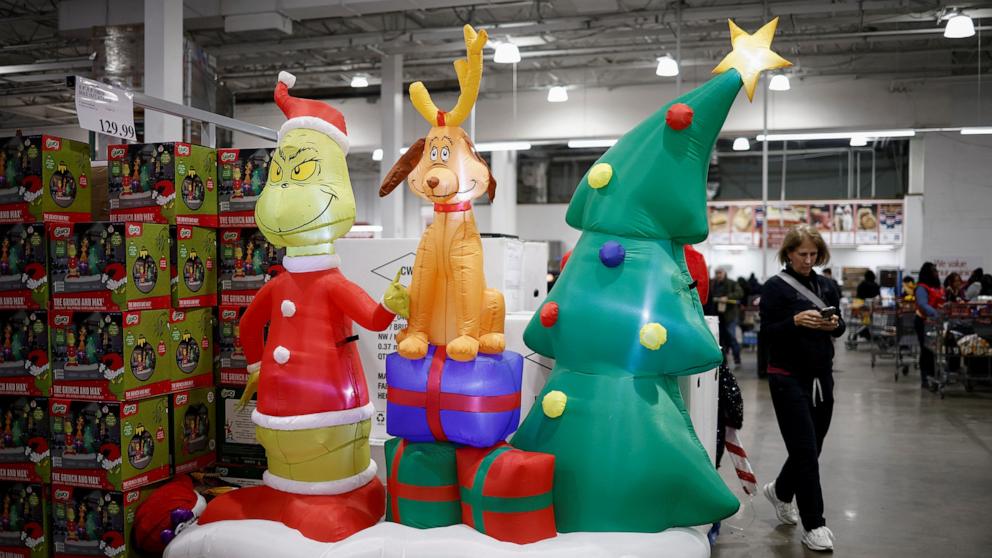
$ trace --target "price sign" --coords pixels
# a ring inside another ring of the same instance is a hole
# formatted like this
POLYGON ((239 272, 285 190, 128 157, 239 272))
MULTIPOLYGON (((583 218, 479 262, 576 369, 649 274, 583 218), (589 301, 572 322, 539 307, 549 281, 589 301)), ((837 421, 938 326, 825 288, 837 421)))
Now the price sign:
POLYGON ((80 126, 85 129, 112 136, 129 140, 136 140, 133 112, 133 94, 129 91, 96 81, 77 76, 75 80, 75 103, 80 126))

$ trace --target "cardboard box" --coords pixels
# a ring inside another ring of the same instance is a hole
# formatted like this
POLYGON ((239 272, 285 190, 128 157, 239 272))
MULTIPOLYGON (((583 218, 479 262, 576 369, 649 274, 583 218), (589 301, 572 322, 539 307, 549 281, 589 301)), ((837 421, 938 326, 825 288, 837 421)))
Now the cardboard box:
POLYGON ((217 227, 216 151, 212 148, 178 142, 122 145, 108 145, 109 179, 109 198, 112 222, 134 221, 217 227))
POLYGON ((169 362, 172 392, 185 391, 198 387, 212 386, 214 382, 213 373, 214 368, 213 309, 203 308, 188 310, 172 310, 169 321, 169 353, 172 357, 169 362))
POLYGON ((52 440, 52 483, 57 484, 111 490, 132 490, 170 477, 170 420, 168 395, 135 402, 96 402, 50 399, 50 409, 52 440))
POLYGON ((232 387, 245 386, 248 380, 247 361, 239 337, 240 332, 238 325, 246 307, 232 306, 220 306, 218 314, 219 318, 218 337, 220 359, 216 381, 219 385, 232 387))
POLYGON ((217 306, 217 234, 216 230, 179 224, 176 228, 175 253, 172 258, 177 272, 176 287, 172 292, 172 303, 174 308, 190 308, 217 306))
POLYGON ((50 556, 51 524, 48 507, 49 496, 45 486, 38 483, 0 482, 0 499, 4 506, 3 528, 0 532, 0 557, 46 558, 50 556))
POLYGON ((0 219, 2 223, 23 223, 47 221, 63 223, 91 221, 92 200, 89 179, 91 173, 89 147, 86 143, 45 135, 33 135, 0 139, 0 219))
POLYGON ((171 307, 170 285, 170 246, 168 226, 164 225, 130 222, 126 223, 95 223, 68 225, 52 225, 48 226, 50 272, 53 304, 55 309, 113 311, 158 309, 171 307))
POLYGON ((202 470, 216 461, 216 396, 213 386, 172 394, 172 418, 174 470, 176 474, 202 470))
POLYGON ((47 309, 49 300, 49 292, 47 262, 47 238, 43 224, 7 224, 0 226, 0 308, 27 309, 47 309))
POLYGON ((223 431, 218 436, 218 461, 228 465, 259 467, 264 468, 267 464, 265 450, 258 442, 255 435, 255 424, 250 419, 256 403, 254 398, 240 412, 236 409, 239 399, 244 392, 243 388, 225 388, 218 389, 219 396, 217 408, 218 422, 223 431))
MULTIPOLYGON (((215 468, 216 472, 223 481, 236 485, 243 488, 263 485, 263 477, 266 467, 264 466, 248 466, 234 465, 219 463, 215 468)), ((385 466, 381 465, 381 470, 385 471, 385 466)))
POLYGON ((272 246, 257 228, 230 228, 221 230, 220 247, 220 267, 219 276, 221 305, 248 306, 256 293, 270 278, 283 270, 281 263, 286 250, 272 246))
MULTIPOLYGON (((719 382, 718 370, 714 369, 709 371, 687 376, 678 377, 679 388, 687 411, 697 437, 705 449, 711 462, 715 464, 717 429, 719 382)), ((715 316, 705 316, 707 327, 713 335, 714 339, 718 339, 719 319, 715 316)))
POLYGON ((0 310, 0 370, 0 394, 44 396, 50 395, 53 377, 50 364, 48 313, 42 310, 0 310))
POLYGON ((255 204, 267 181, 269 163, 272 149, 219 149, 217 153, 217 173, 219 189, 218 196, 221 227, 255 227, 254 212, 255 204))
MULTIPOLYGON (((0 480, 36 483, 48 483, 51 479, 51 463, 49 447, 49 433, 48 402, 47 398, 4 396, 0 398, 0 480)), ((3 535, 0 529, 0 546, 3 545, 3 535)))
POLYGON ((173 365, 169 363, 169 310, 151 310, 142 312, 114 312, 52 311, 50 328, 54 382, 52 393, 56 397, 96 401, 116 400, 120 401, 141 399, 168 393, 171 388, 171 372, 173 365))
POLYGON ((522 273, 521 280, 521 304, 520 311, 536 312, 547 297, 549 247, 546 241, 526 241, 524 245, 522 273))
POLYGON ((155 488, 148 488, 123 492, 58 485, 53 485, 51 489, 52 499, 52 525, 54 556, 58 558, 79 558, 87 556, 136 557, 141 555, 132 546, 132 532, 136 510, 148 497, 155 488))

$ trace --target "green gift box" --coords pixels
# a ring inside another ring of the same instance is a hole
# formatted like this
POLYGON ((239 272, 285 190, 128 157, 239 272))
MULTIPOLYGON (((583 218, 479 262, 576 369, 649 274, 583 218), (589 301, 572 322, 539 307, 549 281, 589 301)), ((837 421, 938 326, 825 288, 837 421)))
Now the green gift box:
POLYGON ((387 501, 386 520, 421 529, 449 526, 461 523, 461 506, 459 494, 455 446, 447 443, 411 443, 399 438, 392 438, 385 443, 387 471, 387 501))

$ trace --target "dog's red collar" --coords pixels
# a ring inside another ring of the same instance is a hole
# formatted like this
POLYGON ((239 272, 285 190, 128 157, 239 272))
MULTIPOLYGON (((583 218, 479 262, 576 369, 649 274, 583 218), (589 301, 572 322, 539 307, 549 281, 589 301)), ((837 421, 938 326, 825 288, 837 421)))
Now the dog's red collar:
POLYGON ((471 209, 471 200, 467 200, 452 204, 442 204, 434 203, 434 211, 444 213, 451 212, 466 211, 471 209))

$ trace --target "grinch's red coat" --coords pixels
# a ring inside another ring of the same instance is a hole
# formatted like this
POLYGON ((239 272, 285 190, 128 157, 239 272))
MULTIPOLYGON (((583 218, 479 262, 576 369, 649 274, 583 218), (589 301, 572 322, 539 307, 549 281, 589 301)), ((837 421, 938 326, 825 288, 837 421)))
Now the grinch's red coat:
MULTIPOLYGON (((338 268, 338 256, 285 257, 284 262, 287 271, 270 280, 259 292, 240 321, 240 340, 251 369, 261 364, 256 419, 275 419, 317 414, 304 426, 310 428, 357 421, 341 421, 341 417, 322 420, 319 414, 366 408, 369 404, 368 392, 353 330, 354 321, 368 330, 383 331, 392 321, 395 314, 373 300, 359 287, 345 278, 338 268), (270 326, 263 346, 263 331, 267 322, 270 326)), ((359 421, 372 415, 369 408, 368 416, 356 417, 359 421)))

